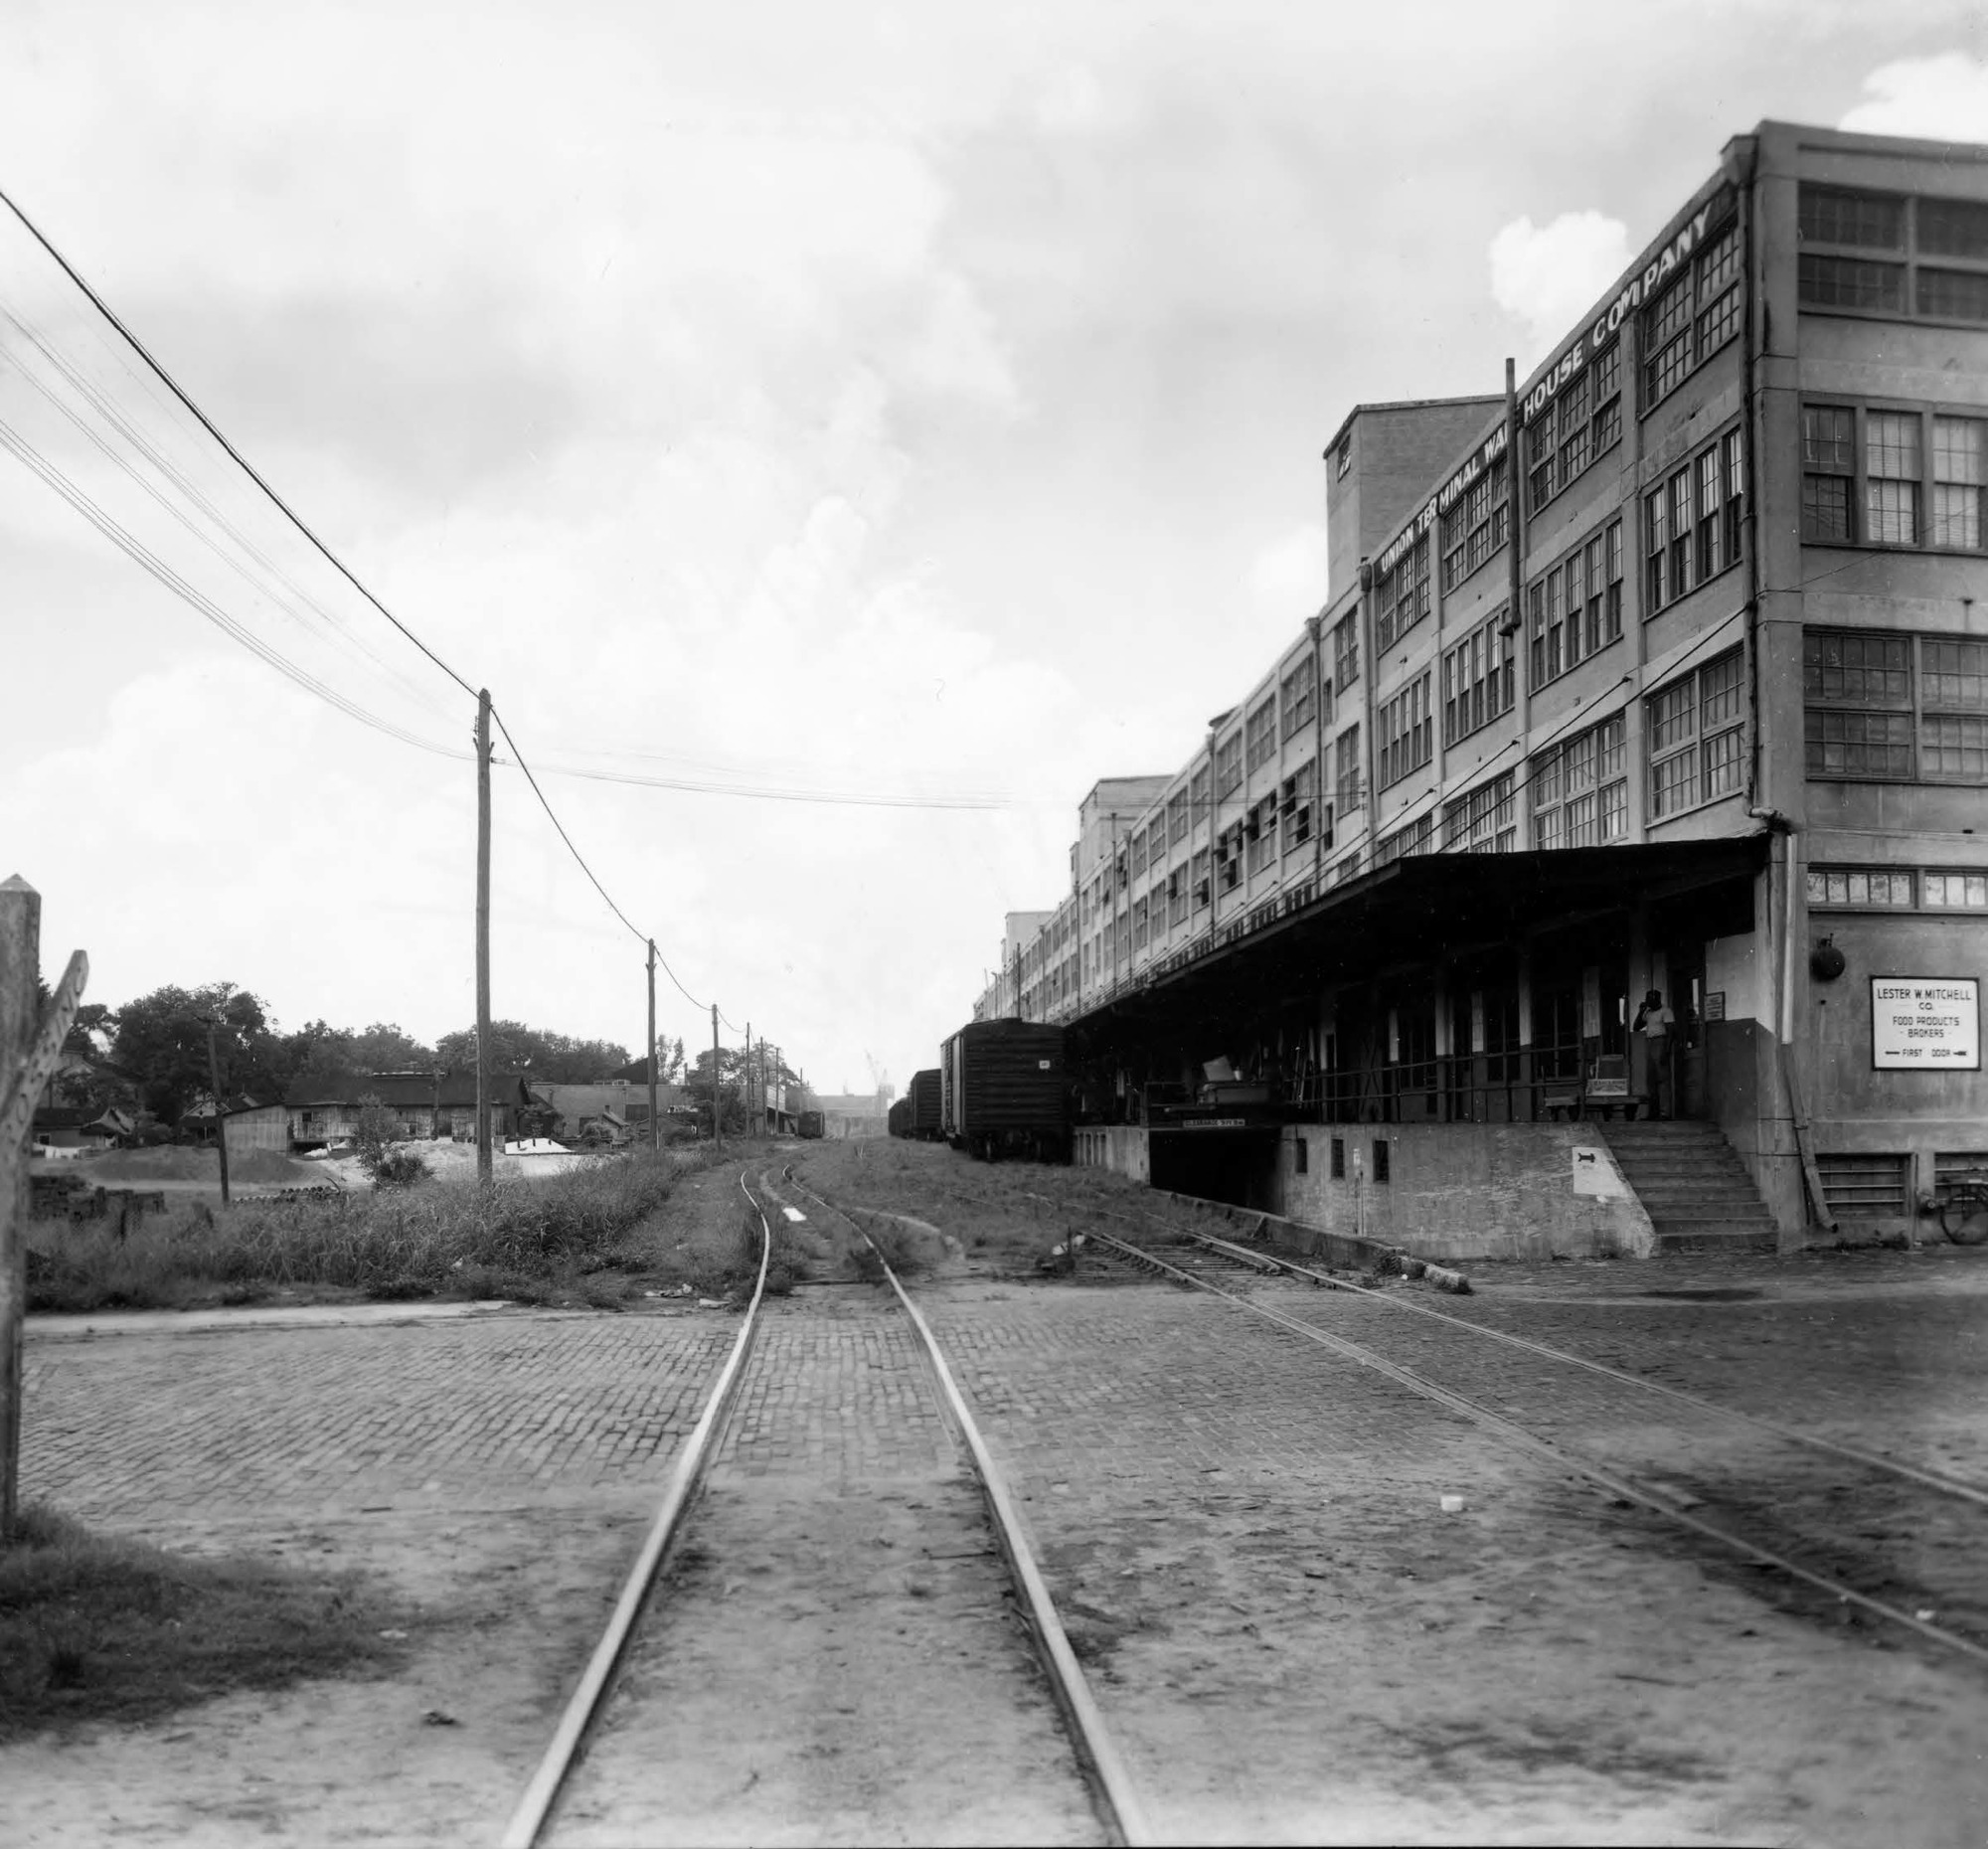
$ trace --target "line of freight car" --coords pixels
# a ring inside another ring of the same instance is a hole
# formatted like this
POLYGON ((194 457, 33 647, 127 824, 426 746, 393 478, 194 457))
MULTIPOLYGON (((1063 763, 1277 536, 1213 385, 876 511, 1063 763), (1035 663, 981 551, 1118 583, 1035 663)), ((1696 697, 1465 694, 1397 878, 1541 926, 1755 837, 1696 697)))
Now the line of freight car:
POLYGON ((798 1136, 805 1139, 819 1139, 825 1136, 825 1114, 817 1110, 805 1110, 798 1113, 796 1127, 798 1136))
POLYGON ((1071 1149, 1070 1113, 1065 1072, 1064 1032, 1061 1028, 1017 1019, 970 1022, 942 1044, 940 1070, 940 1133, 954 1146, 986 1160, 1013 1155, 1046 1162, 1068 1162, 1071 1149))
POLYGON ((887 1113, 887 1127, 890 1137, 909 1138, 911 1134, 911 1105, 910 1096, 895 1099, 889 1106, 887 1113))

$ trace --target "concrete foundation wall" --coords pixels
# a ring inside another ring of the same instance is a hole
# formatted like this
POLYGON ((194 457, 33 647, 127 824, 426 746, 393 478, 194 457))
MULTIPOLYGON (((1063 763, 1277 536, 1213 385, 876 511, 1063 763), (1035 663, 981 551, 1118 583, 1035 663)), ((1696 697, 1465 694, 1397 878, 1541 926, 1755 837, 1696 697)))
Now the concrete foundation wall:
POLYGON ((1073 1161, 1077 1166, 1101 1168, 1147 1184, 1151 1180, 1148 1133, 1143 1126, 1113 1125, 1080 1127, 1074 1134, 1073 1161))
POLYGON ((1550 1122, 1525 1124, 1290 1125, 1277 1146, 1274 1211, 1331 1234, 1362 1237, 1403 1248, 1418 1257, 1446 1261, 1648 1255, 1655 1249, 1654 1230, 1593 1125, 1550 1122), (1389 1180, 1374 1180, 1374 1143, 1386 1142, 1389 1180), (1332 1179, 1333 1139, 1344 1142, 1344 1179, 1332 1179))

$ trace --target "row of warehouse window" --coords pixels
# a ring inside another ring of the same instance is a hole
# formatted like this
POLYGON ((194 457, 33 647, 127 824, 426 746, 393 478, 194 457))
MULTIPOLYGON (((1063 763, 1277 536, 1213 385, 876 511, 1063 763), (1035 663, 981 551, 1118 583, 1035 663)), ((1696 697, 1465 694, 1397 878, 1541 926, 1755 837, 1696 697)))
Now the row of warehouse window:
POLYGON ((1859 404, 1806 404, 1802 410, 1802 538, 1809 542, 1981 550, 1983 543, 1983 494, 1988 485, 1988 420, 1948 415, 1929 408, 1888 408, 1859 404))
POLYGON ((1803 637, 1805 774, 1812 777, 1988 785, 1988 640, 1946 636, 1808 628, 1803 637))
MULTIPOLYGON (((1805 764, 1810 777, 1988 784, 1988 639, 1832 629, 1806 630, 1803 641, 1805 764)), ((1659 820, 1740 790, 1745 779, 1747 707, 1742 656, 1737 649, 1678 678, 1646 701, 1650 817, 1659 820)), ((1433 760, 1437 689, 1444 746, 1453 745, 1512 711, 1517 696, 1514 638, 1501 612, 1475 628, 1441 656, 1439 682, 1428 672, 1410 681, 1377 711, 1378 787, 1392 787, 1433 760)), ((1627 810, 1620 716, 1534 759, 1536 842, 1542 847, 1590 844, 1625 838, 1627 810)), ((1619 520, 1573 553, 1532 589, 1531 645, 1535 680, 1550 680, 1619 633, 1619 520)), ((1306 764, 1302 797, 1289 777, 1224 832, 1220 871, 1225 891, 1271 863, 1280 834, 1284 851, 1315 836, 1278 828, 1276 818, 1309 799, 1312 767, 1306 764)), ((1205 766, 1130 843, 1117 884, 1137 879, 1189 837, 1195 817, 1207 810, 1208 776, 1205 766)), ((1256 743, 1278 737, 1277 706, 1305 726, 1309 675, 1301 670, 1250 715, 1247 730, 1254 764, 1272 755, 1256 743)), ((1360 744, 1357 726, 1339 734, 1335 763, 1342 810, 1361 803, 1360 744)), ((1240 782, 1244 734, 1238 733, 1218 752, 1218 784, 1225 794, 1240 782)), ((1407 836, 1398 851, 1417 851, 1407 836)))
POLYGON ((1806 893, 1810 907, 1858 910, 1909 911, 1922 909, 1938 911, 1988 911, 1988 872, 1932 868, 1817 867, 1807 870, 1806 893))
MULTIPOLYGON (((1736 427, 1720 434, 1643 496, 1644 615, 1653 615, 1740 562, 1745 501, 1743 433, 1736 427)), ((1545 685, 1621 636, 1623 618, 1624 537, 1619 516, 1597 529, 1527 588, 1531 685, 1545 685)), ((1428 540, 1424 534, 1376 585, 1376 647, 1385 650, 1429 614, 1428 540)), ((1449 552, 1445 551, 1445 589, 1450 587, 1449 552)), ((1483 483, 1458 502, 1466 508, 1483 483)), ((1503 523, 1495 528, 1504 544, 1503 523)), ((1344 648, 1356 647, 1350 634, 1344 648)))
MULTIPOLYGON (((1905 775, 1905 764, 1988 783, 1988 740, 1976 733, 1971 755, 1954 763, 1907 744, 1861 749, 1903 752, 1901 756, 1818 758, 1836 748, 1845 717, 1926 722, 1988 715, 1988 643, 1960 638, 1809 630, 1804 641, 1811 774, 1905 775), (1953 716, 1925 710, 1927 699, 1973 709, 1953 716)), ((1735 649, 1673 680, 1644 702, 1651 818, 1656 821, 1744 788, 1747 738, 1743 651, 1735 649)), ((1321 800, 1314 763, 1306 763, 1217 836, 1216 844, 1173 868, 1117 920, 1127 951, 1191 921, 1220 892, 1232 892, 1300 849, 1333 845, 1333 806, 1321 800)), ((1526 780, 1536 848, 1547 851, 1618 843, 1628 836, 1627 715, 1620 712, 1533 756, 1526 780)), ((1988 872, 1926 868, 1816 867, 1806 877, 1810 905, 1845 909, 1988 911, 1988 872)), ((1518 845, 1518 773, 1509 771, 1441 805, 1439 841, 1444 852, 1509 852, 1518 845)), ((1381 747, 1386 780, 1430 749, 1427 675, 1383 709, 1381 747)), ((1178 809, 1171 809, 1132 837, 1118 883, 1162 867, 1178 809)), ((1372 865, 1438 850, 1437 817, 1428 812, 1376 841, 1372 865)), ((1358 733, 1353 728, 1338 741, 1340 785, 1358 803, 1358 733)), ((1934 752, 1951 751, 1946 732, 1934 730, 1934 752)))
POLYGON ((1979 202, 1892 194, 1805 183, 1799 194, 1797 295, 1805 308, 1979 323, 1988 322, 1988 206, 1979 202))
MULTIPOLYGON (((1825 1200, 1837 1217, 1900 1217, 1908 1214, 1913 1204, 1911 1180, 1914 1159, 1907 1153, 1821 1153, 1816 1157, 1825 1200)), ((1988 1150, 1934 1152, 1933 1158, 1934 1196, 1941 1200, 1951 1199, 1954 1186, 1964 1177, 1988 1170, 1988 1150)))

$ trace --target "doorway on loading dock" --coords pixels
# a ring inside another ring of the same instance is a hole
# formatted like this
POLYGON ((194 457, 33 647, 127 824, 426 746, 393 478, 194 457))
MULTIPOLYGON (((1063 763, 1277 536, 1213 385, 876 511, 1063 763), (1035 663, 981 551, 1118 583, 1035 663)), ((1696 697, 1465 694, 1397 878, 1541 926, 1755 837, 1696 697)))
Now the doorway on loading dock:
POLYGON ((1148 1132, 1150 1186, 1251 1209, 1274 1212, 1276 1171, 1280 1132, 1277 1125, 1157 1129, 1148 1132))

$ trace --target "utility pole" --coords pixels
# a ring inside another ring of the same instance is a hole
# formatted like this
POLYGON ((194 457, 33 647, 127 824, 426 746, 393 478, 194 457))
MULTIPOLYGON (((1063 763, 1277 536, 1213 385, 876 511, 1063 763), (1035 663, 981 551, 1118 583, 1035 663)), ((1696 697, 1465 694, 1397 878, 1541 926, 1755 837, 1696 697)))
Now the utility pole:
POLYGON ((476 922, 476 1008, 477 1014, 475 1109, 478 1182, 489 1185, 495 1175, 490 1129, 490 939, 491 768, 491 700, 487 689, 479 691, 476 740, 478 808, 476 922))
POLYGON ((753 1063, 753 1042, 749 1018, 746 1025, 744 1065, 742 1083, 742 1098, 745 1108, 745 1133, 749 1139, 755 1132, 752 1085, 753 1063))
POLYGON ((231 1203, 229 1160, 226 1144, 223 1102, 216 1037, 217 1023, 215 1016, 206 1016, 211 1088, 216 1126, 222 1200, 225 1207, 231 1203))
POLYGON ((651 1151, 659 1150, 658 1093, 658 1080, 656 1040, 655 975, 657 956, 655 941, 651 937, 648 941, 647 974, 648 1026, 648 1099, 651 1151))
POLYGON ((74 1022, 87 975, 87 956, 74 952, 45 1012, 38 1013, 40 895, 17 876, 0 883, 0 1547, 15 1538, 19 1498, 19 1456, 22 1411, 27 1233, 32 1203, 29 1162, 33 1114, 42 1093, 60 1065, 64 1041, 74 1022))
POLYGON ((721 1147, 720 1050, 718 1008, 715 1003, 711 1007, 713 1042, 713 1138, 715 1152, 721 1147))
POLYGON ((39 1087, 23 1100, 9 1094, 28 1078, 27 1065, 36 1030, 40 896, 17 875, 0 887, 0 1102, 10 1107, 0 1125, 0 1546, 13 1538, 18 1502, 18 1465, 21 1423, 27 1237, 31 1208, 28 1153, 39 1087))

